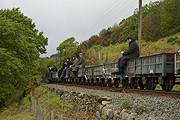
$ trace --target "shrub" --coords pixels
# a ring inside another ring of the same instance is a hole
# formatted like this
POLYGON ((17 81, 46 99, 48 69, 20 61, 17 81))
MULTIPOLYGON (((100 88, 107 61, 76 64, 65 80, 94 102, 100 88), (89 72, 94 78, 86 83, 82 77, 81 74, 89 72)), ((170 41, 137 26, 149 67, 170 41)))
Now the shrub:
POLYGON ((132 105, 127 99, 126 99, 122 101, 121 106, 120 105, 121 110, 126 109, 131 109, 132 105))
POLYGON ((140 115, 144 112, 146 111, 146 107, 144 106, 137 106, 135 110, 135 112, 139 115, 140 115))

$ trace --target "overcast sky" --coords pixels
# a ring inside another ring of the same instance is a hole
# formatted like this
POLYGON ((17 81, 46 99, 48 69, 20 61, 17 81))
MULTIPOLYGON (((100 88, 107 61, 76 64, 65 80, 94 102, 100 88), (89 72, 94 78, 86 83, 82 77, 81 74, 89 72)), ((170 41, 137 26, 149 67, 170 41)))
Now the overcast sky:
MULTIPOLYGON (((93 35, 98 34, 103 28, 107 28, 114 25, 116 23, 118 24, 121 20, 133 14, 134 10, 138 7, 138 0, 0 0, 0 9, 5 9, 9 8, 10 9, 19 7, 22 12, 27 16, 33 19, 35 23, 38 30, 44 32, 44 34, 48 39, 47 54, 40 56, 49 56, 56 53, 56 47, 62 42, 66 39, 70 37, 75 37, 78 42, 81 42, 89 39, 93 35)), ((158 1, 156 0, 143 0, 143 5, 148 3, 151 1, 158 1)))

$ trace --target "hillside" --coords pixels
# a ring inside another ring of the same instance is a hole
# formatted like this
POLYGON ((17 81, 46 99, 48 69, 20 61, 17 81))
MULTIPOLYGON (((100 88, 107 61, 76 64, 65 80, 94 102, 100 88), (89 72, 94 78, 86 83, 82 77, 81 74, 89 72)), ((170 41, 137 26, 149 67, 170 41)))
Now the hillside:
MULTIPOLYGON (((136 41, 138 38, 138 9, 134 10, 134 14, 126 19, 123 19, 120 23, 106 29, 101 30, 98 35, 92 35, 88 40, 83 42, 79 45, 76 41, 74 37, 69 38, 67 39, 57 47, 57 49, 61 56, 60 62, 68 57, 72 57, 72 55, 77 55, 81 52, 84 53, 87 59, 87 64, 101 64, 105 62, 105 61, 109 62, 116 61, 121 56, 120 51, 127 49, 128 45, 124 42, 128 36, 132 36, 136 41)), ((157 53, 166 52, 173 52, 179 49, 178 45, 180 40, 180 13, 180 0, 165 0, 162 2, 158 1, 154 2, 150 2, 150 4, 143 6, 142 12, 143 14, 143 22, 142 39, 143 39, 142 43, 141 56, 149 55, 157 53)))
MULTIPOLYGON (((105 62, 113 62, 117 61, 120 56, 122 55, 121 52, 122 51, 128 49, 128 44, 124 42, 123 43, 112 45, 105 47, 100 46, 98 45, 94 46, 87 51, 86 56, 89 64, 101 64, 105 62)), ((166 52, 175 52, 179 50, 180 50, 180 32, 177 33, 173 35, 171 35, 167 37, 162 38, 154 42, 150 41, 148 42, 146 41, 142 41, 141 46, 141 56, 145 56, 155 54, 166 52)))

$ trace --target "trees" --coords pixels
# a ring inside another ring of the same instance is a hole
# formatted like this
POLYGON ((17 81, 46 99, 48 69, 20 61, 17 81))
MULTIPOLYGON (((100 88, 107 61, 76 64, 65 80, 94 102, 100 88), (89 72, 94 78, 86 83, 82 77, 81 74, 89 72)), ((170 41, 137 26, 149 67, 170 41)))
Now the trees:
POLYGON ((13 9, 11 10, 7 9, 3 10, 0 10, 0 77, 1 75, 0 84, 0 103, 5 104, 5 99, 9 96, 14 94, 13 90, 23 90, 25 86, 26 86, 30 83, 31 83, 38 78, 39 78, 37 59, 38 59, 40 54, 45 53, 46 51, 45 47, 47 44, 48 39, 44 37, 42 32, 38 32, 38 31, 35 27, 35 23, 32 22, 32 19, 28 18, 28 17, 23 15, 18 8, 17 9, 13 9), (8 89, 5 87, 9 86, 9 88, 8 89))
POLYGON ((46 58, 39 58, 41 59, 37 59, 39 60, 37 61, 39 65, 38 70, 41 74, 42 76, 41 75, 42 80, 45 80, 46 73, 48 72, 48 66, 51 66, 56 64, 56 61, 54 59, 46 58))
POLYGON ((150 3, 149 5, 144 7, 144 12, 146 13, 143 20, 143 38, 147 41, 157 41, 161 36, 161 27, 160 29, 161 22, 160 11, 161 13, 160 9, 160 5, 159 2, 153 2, 155 3, 150 3))
POLYGON ((70 57, 76 53, 79 43, 75 41, 75 39, 76 38, 73 37, 69 38, 62 42, 56 49, 59 51, 61 60, 63 60, 68 57, 70 57))
POLYGON ((180 13, 179 15, 180 11, 180 1, 178 0, 164 0, 166 1, 162 4, 161 15, 162 22, 161 25, 161 31, 164 36, 167 36, 168 34, 175 33, 180 30, 180 13))
POLYGON ((125 21, 127 21, 125 26, 122 31, 122 40, 126 40, 127 36, 129 36, 129 35, 133 37, 133 38, 137 40, 138 38, 138 14, 136 13, 130 17, 125 21))

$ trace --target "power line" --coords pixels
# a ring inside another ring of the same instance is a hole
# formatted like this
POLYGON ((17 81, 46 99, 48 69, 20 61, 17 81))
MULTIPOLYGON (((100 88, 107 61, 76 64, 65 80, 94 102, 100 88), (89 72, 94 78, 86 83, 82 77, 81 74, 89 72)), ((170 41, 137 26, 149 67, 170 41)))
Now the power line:
MULTIPOLYGON (((126 2, 125 5, 121 8, 124 9, 126 6, 132 7, 130 5, 132 5, 132 4, 129 4, 129 2, 126 2), (128 3, 128 4, 127 4, 128 3)), ((118 17, 116 17, 116 19, 115 19, 115 23, 117 23, 122 16, 120 17, 118 16, 118 17)), ((116 15, 117 16, 117 15, 116 15)), ((115 17, 115 16, 114 17, 115 17)))
MULTIPOLYGON (((124 2, 122 7, 119 7, 123 10, 125 7, 129 6, 127 3, 131 4, 127 1, 126 1, 124 2)), ((119 16, 116 14, 119 14, 119 11, 113 13, 115 13, 114 15, 112 14, 108 17, 114 18, 115 16, 119 16)), ((122 12, 122 11, 121 10, 121 12, 122 12)))
MULTIPOLYGON (((108 10, 107 11, 109 12, 105 12, 101 18, 102 19, 99 19, 97 23, 93 25, 90 29, 94 28, 97 24, 98 26, 98 24, 100 21, 100 20, 104 20, 104 18, 105 18, 107 14, 111 13, 112 10, 118 8, 116 7, 120 7, 118 6, 121 4, 119 3, 123 1, 117 2, 116 3, 118 4, 114 4, 113 7, 112 7, 108 10)), ((127 6, 125 6, 127 3, 127 1, 124 2, 125 4, 125 5, 122 3, 123 5, 123 8, 127 6)), ((112 16, 112 15, 115 16, 113 14, 109 15, 112 16)), ((109 17, 108 16, 108 18, 109 18, 109 17)), ((106 20, 107 20, 107 19, 106 18, 106 20)), ((101 21, 101 22, 102 22, 103 21, 101 21)))
MULTIPOLYGON (((117 1, 113 2, 113 3, 112 7, 109 8, 105 10, 103 14, 101 15, 100 16, 96 23, 89 28, 90 30, 94 29, 97 25, 100 25, 97 23, 101 22, 102 23, 107 23, 105 22, 109 19, 107 18, 115 18, 113 17, 117 16, 119 17, 116 17, 115 22, 116 23, 121 20, 119 19, 123 17, 121 16, 122 17, 118 16, 119 13, 120 12, 114 12, 114 10, 118 8, 120 4, 120 3, 124 6, 121 7, 122 11, 124 8, 131 7, 133 4, 128 1, 127 0, 122 3, 121 2, 123 1, 118 0, 120 1, 117 1), (108 14, 109 16, 106 18, 106 17, 108 14), (113 14, 114 13, 116 14, 113 14)), ((145 0, 145 1, 147 4, 151 2, 151 0, 145 0)))
POLYGON ((118 7, 121 1, 120 0, 116 3, 118 4, 116 4, 109 9, 110 10, 105 11, 104 15, 106 15, 110 13, 114 8, 118 7))
POLYGON ((93 25, 92 26, 90 29, 94 28, 100 21, 101 23, 102 17, 103 19, 105 15, 109 13, 112 9, 112 8, 118 4, 115 3, 119 3, 119 0, 116 1, 112 3, 114 4, 111 6, 114 6, 107 9, 101 14, 99 18, 101 19, 97 19, 99 20, 93 25))

